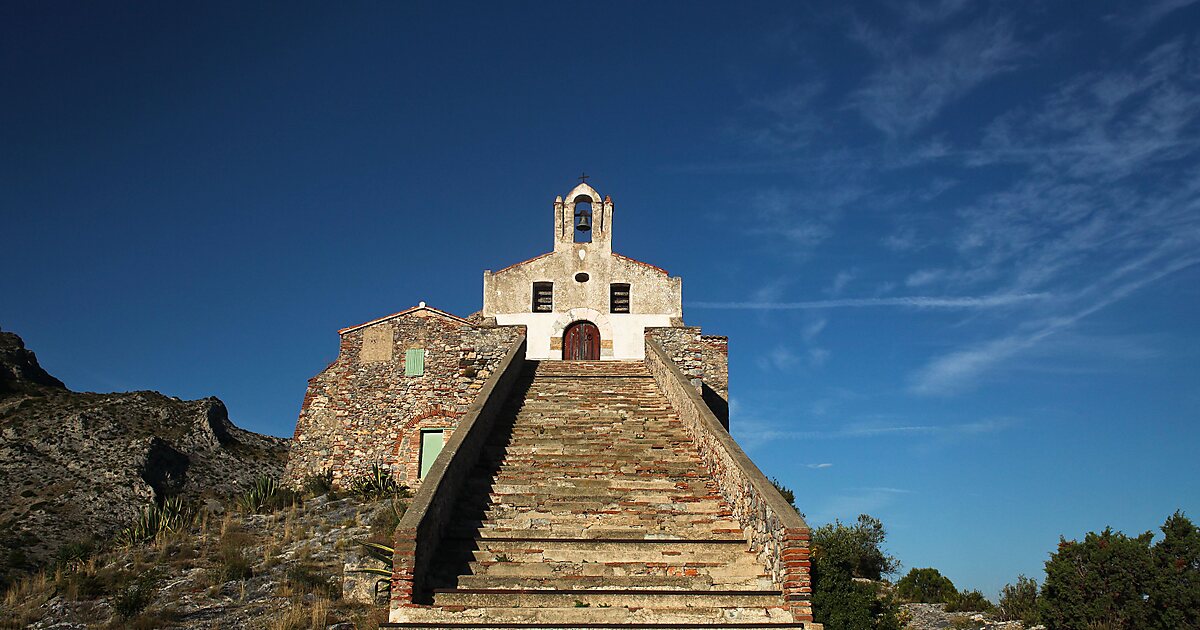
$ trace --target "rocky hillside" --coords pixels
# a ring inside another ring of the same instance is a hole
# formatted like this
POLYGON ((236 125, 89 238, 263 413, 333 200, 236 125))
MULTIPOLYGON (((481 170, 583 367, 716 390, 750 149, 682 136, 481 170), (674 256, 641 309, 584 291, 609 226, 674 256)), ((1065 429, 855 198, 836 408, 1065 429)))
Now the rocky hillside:
POLYGON ((239 429, 230 422, 224 403, 215 398, 186 401, 149 391, 106 394, 72 392, 39 366, 35 356, 14 333, 0 332, 0 587, 17 575, 47 564, 64 545, 92 537, 105 538, 131 522, 145 504, 176 494, 194 502, 234 495, 260 475, 279 476, 286 459, 288 441, 239 429))

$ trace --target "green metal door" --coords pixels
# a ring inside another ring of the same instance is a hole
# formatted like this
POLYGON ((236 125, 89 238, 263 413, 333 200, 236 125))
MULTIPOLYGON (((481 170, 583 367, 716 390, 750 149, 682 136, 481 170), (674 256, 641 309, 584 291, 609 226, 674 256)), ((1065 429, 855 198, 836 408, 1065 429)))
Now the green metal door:
POLYGON ((424 479, 427 473, 442 450, 444 441, 443 434, 443 430, 421 430, 421 437, 420 464, 420 478, 424 479))

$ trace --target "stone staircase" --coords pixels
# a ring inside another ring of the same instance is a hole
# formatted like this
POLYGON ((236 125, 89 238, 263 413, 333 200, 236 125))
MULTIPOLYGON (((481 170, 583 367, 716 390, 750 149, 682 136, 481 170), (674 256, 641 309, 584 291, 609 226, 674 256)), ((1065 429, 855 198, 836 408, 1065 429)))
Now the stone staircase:
POLYGON ((385 625, 418 628, 580 628, 621 627, 664 628, 770 628, 807 626, 792 619, 779 589, 749 549, 745 535, 702 464, 688 432, 642 362, 597 361, 529 362, 512 392, 456 508, 456 513, 437 553, 432 606, 405 608, 405 621, 385 625))

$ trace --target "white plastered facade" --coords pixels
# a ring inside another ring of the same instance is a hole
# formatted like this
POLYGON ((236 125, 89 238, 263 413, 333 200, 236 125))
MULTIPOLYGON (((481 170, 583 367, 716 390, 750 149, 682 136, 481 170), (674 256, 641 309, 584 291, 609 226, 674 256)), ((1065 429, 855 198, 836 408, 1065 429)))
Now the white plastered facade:
POLYGON ((644 330, 648 327, 664 327, 682 324, 681 280, 654 266, 613 253, 611 244, 613 205, 610 197, 603 198, 590 186, 585 183, 577 186, 564 198, 558 197, 554 202, 555 230, 554 251, 496 272, 484 271, 484 295, 482 316, 495 318, 499 325, 523 325, 527 327, 527 358, 541 360, 562 359, 562 333, 572 323, 585 320, 596 325, 601 335, 600 359, 644 359, 644 330), (590 202, 592 210, 591 242, 575 243, 575 212, 577 203, 590 202), (610 306, 610 286, 614 283, 630 284, 629 313, 612 313, 610 306), (552 306, 550 312, 533 312, 533 286, 535 282, 552 282, 552 306))

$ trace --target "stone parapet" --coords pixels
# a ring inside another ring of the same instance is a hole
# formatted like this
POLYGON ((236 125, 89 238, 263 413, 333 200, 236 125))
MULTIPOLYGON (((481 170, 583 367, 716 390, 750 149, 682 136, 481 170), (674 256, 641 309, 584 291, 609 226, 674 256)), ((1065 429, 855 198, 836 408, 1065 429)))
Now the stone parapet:
POLYGON ((392 621, 402 621, 404 608, 428 603, 429 594, 427 581, 438 546, 446 529, 463 485, 478 460, 495 422, 524 366, 525 340, 522 336, 495 366, 490 376, 462 417, 457 429, 433 464, 395 531, 391 599, 392 621))
MULTIPOLYGON (((677 351, 675 355, 668 353, 656 339, 662 328, 647 332, 645 364, 682 421, 689 427, 702 460, 716 479, 723 495, 746 534, 761 563, 780 587, 796 621, 812 622, 811 596, 810 549, 811 530, 804 520, 745 454, 702 398, 694 381, 696 370, 702 366, 702 349, 677 351)), ((668 340, 680 338, 667 334, 668 340)))
POLYGON ((685 376, 724 427, 728 430, 728 379, 728 337, 702 334, 699 327, 677 327, 647 328, 645 338, 654 340, 665 352, 685 376))

